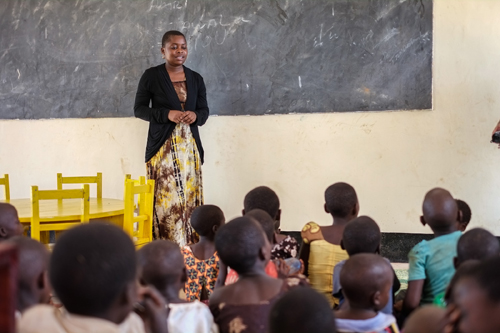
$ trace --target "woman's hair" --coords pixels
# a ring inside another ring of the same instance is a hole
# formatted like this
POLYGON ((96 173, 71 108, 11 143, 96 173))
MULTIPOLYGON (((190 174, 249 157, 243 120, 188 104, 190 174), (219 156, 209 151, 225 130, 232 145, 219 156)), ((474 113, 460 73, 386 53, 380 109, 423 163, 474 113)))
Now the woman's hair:
POLYGON ((168 41, 169 41, 172 36, 181 36, 185 39, 186 39, 184 34, 179 31, 175 30, 170 30, 165 33, 162 38, 162 46, 163 48, 168 41))

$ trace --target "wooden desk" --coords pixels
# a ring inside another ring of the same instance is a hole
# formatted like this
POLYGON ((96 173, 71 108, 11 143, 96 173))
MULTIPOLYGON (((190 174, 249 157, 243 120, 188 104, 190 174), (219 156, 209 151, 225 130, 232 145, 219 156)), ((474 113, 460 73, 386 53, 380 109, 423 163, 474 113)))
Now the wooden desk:
MULTIPOLYGON (((60 202, 57 200, 46 200, 40 201, 40 217, 44 220, 48 218, 53 222, 59 222, 78 221, 81 213, 81 199, 67 199, 60 202)), ((90 198, 90 220, 106 220, 122 228, 123 226, 124 200, 101 198, 103 199, 90 198)), ((13 199, 8 202, 17 209, 20 222, 25 225, 29 225, 31 220, 31 199, 13 199)))

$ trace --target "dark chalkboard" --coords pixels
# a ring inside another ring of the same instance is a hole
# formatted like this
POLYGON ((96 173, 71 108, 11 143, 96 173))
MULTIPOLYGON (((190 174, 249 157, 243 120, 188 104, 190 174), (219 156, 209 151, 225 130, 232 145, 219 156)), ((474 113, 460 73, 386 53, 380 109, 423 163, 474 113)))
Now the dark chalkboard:
POLYGON ((211 114, 238 115, 419 109, 432 108, 432 0, 190 0, 178 1, 142 0, 0 0, 0 118, 29 118, 129 117, 133 115, 133 104, 138 81, 144 70, 161 63, 160 40, 166 30, 179 29, 188 37, 190 55, 186 65, 205 77, 211 114))

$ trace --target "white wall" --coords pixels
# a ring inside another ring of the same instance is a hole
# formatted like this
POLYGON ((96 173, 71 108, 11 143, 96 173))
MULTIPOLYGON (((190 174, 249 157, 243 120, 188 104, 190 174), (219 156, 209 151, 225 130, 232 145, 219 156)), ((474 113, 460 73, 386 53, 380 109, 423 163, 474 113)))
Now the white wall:
MULTIPOLYGON (((299 230, 304 223, 313 220, 323 224, 330 223, 329 217, 323 212, 323 192, 328 185, 338 181, 350 182, 357 189, 362 213, 372 216, 385 232, 430 232, 418 223, 424 192, 435 186, 446 187, 455 196, 469 202, 473 211, 473 225, 486 227, 500 235, 500 152, 489 142, 492 129, 500 116, 500 0, 434 0, 434 110, 430 111, 261 116, 255 117, 211 117, 201 132, 206 152, 204 170, 205 202, 220 205, 229 219, 240 213, 244 194, 253 187, 265 184, 276 190, 282 202, 284 230, 299 230)), ((29 197, 29 185, 37 184, 44 188, 56 187, 56 172, 70 174, 92 174, 100 171, 104 173, 104 196, 121 198, 124 173, 132 173, 134 177, 145 174, 143 159, 148 124, 135 118, 117 119, 97 119, 17 121, 0 121, 0 174, 11 174, 12 197, 29 197)))

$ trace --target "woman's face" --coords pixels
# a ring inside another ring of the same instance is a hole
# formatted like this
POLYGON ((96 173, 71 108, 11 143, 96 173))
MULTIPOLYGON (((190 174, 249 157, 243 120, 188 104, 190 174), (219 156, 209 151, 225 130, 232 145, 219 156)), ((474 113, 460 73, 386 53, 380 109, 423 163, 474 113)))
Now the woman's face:
POLYGON ((182 36, 171 36, 167 43, 162 47, 161 52, 165 59, 168 65, 175 67, 183 65, 186 60, 188 53, 187 44, 185 38, 182 36))

